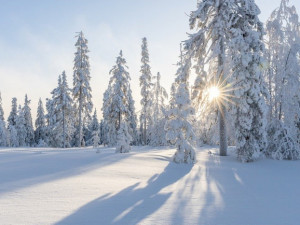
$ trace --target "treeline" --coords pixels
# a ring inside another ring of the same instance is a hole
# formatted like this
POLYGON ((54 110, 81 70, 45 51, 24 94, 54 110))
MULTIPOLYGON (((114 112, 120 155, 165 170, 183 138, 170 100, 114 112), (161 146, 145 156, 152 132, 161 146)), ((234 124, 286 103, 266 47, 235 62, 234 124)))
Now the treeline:
POLYGON ((219 144, 221 148, 221 155, 227 155, 227 144, 235 145, 238 158, 244 162, 250 162, 263 155, 276 159, 300 159, 300 23, 295 7, 288 5, 288 0, 282 0, 279 8, 273 11, 265 26, 258 18, 260 11, 254 1, 239 0, 227 1, 207 0, 198 2, 197 9, 190 14, 190 27, 192 32, 183 44, 175 80, 172 85, 170 100, 160 81, 161 75, 152 76, 149 56, 147 38, 142 38, 141 53, 140 86, 141 90, 141 111, 137 114, 130 84, 130 75, 127 70, 126 61, 121 51, 109 73, 110 77, 108 86, 103 96, 103 120, 98 121, 96 110, 92 116, 93 106, 91 96, 88 50, 87 41, 81 31, 77 37, 72 89, 67 83, 65 72, 59 76, 58 85, 51 93, 52 97, 46 100, 46 113, 40 100, 34 129, 32 123, 29 101, 26 95, 24 106, 18 108, 16 99, 12 99, 12 109, 6 124, 3 114, 2 104, 0 101, 0 146, 40 146, 63 147, 98 145, 116 146, 117 152, 128 152, 131 145, 150 145, 154 146, 175 145, 177 150, 173 161, 190 163, 196 160, 193 146, 204 144, 219 144), (190 85, 190 75, 192 71, 197 75, 194 84, 190 85))

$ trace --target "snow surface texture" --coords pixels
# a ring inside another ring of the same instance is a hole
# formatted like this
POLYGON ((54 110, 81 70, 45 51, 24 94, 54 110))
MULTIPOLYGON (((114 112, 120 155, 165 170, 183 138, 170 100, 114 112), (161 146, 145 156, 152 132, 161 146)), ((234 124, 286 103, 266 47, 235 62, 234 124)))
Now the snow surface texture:
POLYGON ((132 151, 127 154, 116 154, 114 148, 100 148, 100 153, 96 154, 97 149, 22 149, 0 149, 0 221, 1 225, 16 224, 28 225, 33 224, 43 225, 48 224, 66 225, 83 224, 118 224, 123 225, 142 224, 171 225, 184 224, 223 225, 298 224, 300 220, 299 208, 300 202, 300 180, 299 176, 300 166, 300 161, 279 161, 263 159, 247 164, 239 163, 231 148, 227 157, 219 157, 215 148, 206 147, 196 150, 198 162, 193 165, 179 164, 170 162, 175 150, 166 148, 133 147, 132 151))

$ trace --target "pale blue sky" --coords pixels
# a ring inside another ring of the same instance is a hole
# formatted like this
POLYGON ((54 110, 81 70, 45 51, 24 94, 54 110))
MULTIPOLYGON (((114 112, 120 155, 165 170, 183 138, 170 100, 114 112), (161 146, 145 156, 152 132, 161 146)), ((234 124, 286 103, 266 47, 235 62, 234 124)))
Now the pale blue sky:
MULTIPOLYGON (((187 37, 185 32, 189 32, 188 15, 190 11, 195 9, 196 0, 87 0, 18 0, 8 1, 1 0, 0 18, 0 84, 6 119, 9 113, 12 97, 18 97, 18 104, 23 104, 25 92, 32 101, 31 107, 34 119, 38 100, 40 96, 44 103, 46 98, 50 96, 50 91, 56 87, 58 75, 65 69, 71 87, 72 83, 72 72, 75 47, 75 32, 82 30, 89 41, 91 72, 91 83, 93 94, 93 101, 99 115, 102 103, 102 97, 108 83, 109 76, 108 72, 115 62, 116 57, 121 48, 127 61, 132 79, 131 83, 136 103, 140 101, 139 90, 139 82, 140 52, 141 38, 145 36, 148 40, 152 74, 156 74, 160 70, 162 77, 162 81, 168 92, 176 70, 175 64, 179 53, 179 43, 187 37)), ((279 6, 281 0, 256 0, 262 12, 260 18, 264 23, 272 10, 279 6)), ((300 0, 291 0, 290 4, 295 5, 300 12, 300 0)), ((139 103, 135 107, 139 110, 139 103)))

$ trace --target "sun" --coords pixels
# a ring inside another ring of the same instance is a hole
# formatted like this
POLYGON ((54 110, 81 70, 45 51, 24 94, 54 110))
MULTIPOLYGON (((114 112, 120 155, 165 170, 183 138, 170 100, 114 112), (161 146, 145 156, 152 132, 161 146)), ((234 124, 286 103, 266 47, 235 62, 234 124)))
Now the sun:
POLYGON ((208 91, 209 101, 211 102, 218 99, 219 97, 220 99, 221 93, 220 89, 216 86, 213 86, 209 88, 208 91))

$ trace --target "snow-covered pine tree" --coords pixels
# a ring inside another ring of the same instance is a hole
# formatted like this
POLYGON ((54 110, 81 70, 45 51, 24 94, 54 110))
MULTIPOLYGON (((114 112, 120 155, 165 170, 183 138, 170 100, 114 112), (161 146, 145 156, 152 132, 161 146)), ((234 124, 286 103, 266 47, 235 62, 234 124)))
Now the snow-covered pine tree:
POLYGON ((233 93, 236 99, 235 112, 236 118, 235 122, 236 136, 237 141, 236 146, 237 154, 239 159, 244 162, 249 162, 258 158, 266 146, 266 132, 265 128, 266 122, 266 106, 264 96, 268 95, 264 85, 261 67, 263 63, 262 54, 263 54, 264 46, 262 41, 263 31, 263 26, 258 17, 260 10, 254 1, 240 0, 237 5, 236 12, 232 16, 232 25, 230 30, 231 34, 230 51, 231 51, 233 66, 233 72, 232 76, 236 84, 236 88, 233 93))
MULTIPOLYGON (((190 34, 188 39, 185 43, 185 50, 188 51, 192 58, 194 58, 196 63, 195 70, 197 76, 195 82, 193 94, 193 99, 201 100, 201 90, 199 89, 200 81, 209 85, 208 82, 214 83, 216 85, 221 83, 226 85, 226 78, 227 70, 226 65, 228 65, 225 53, 227 49, 230 39, 228 35, 231 24, 231 17, 235 9, 237 0, 228 1, 222 0, 199 0, 197 6, 197 10, 193 11, 190 16, 190 28, 196 30, 194 34, 190 34), (206 73, 205 65, 208 65, 208 73, 206 73)), ((219 142, 220 146, 220 155, 227 155, 227 141, 226 122, 227 112, 224 104, 220 104, 219 110, 219 128, 220 138, 219 142)))
POLYGON ((186 57, 181 64, 177 72, 177 76, 174 85, 175 90, 174 103, 174 108, 171 108, 168 113, 168 120, 165 125, 165 128, 167 132, 166 137, 170 142, 176 146, 177 150, 173 158, 174 162, 179 163, 194 163, 196 160, 195 149, 194 151, 195 137, 191 122, 191 117, 194 115, 195 111, 192 105, 190 97, 189 84, 188 80, 189 78, 190 62, 191 64, 190 58, 186 57))
POLYGON ((4 113, 2 105, 1 91, 0 93, 0 146, 5 146, 9 145, 9 139, 8 130, 6 128, 6 124, 4 120, 4 113))
POLYGON ((4 112, 2 104, 2 100, 1 91, 0 94, 0 120, 4 121, 4 112))
POLYGON ((73 102, 71 96, 71 91, 68 86, 65 72, 63 71, 62 75, 59 76, 58 82, 58 86, 51 93, 53 98, 47 102, 47 107, 48 115, 47 115, 49 122, 49 130, 50 142, 51 146, 56 147, 71 147, 71 142, 72 136, 74 132, 74 115, 73 102))
POLYGON ((130 142, 131 144, 132 139, 131 135, 129 133, 128 129, 128 125, 127 123, 122 121, 118 130, 117 135, 117 141, 116 152, 119 153, 128 153, 131 149, 130 142))
POLYGON ((156 80, 153 85, 152 94, 153 98, 152 105, 152 116, 153 120, 151 128, 150 137, 150 145, 155 146, 163 146, 167 145, 166 134, 165 129, 164 131, 164 126, 166 122, 166 113, 167 113, 165 101, 167 100, 168 96, 168 95, 164 87, 162 87, 160 82, 161 76, 159 72, 158 71, 157 76, 152 77, 156 80))
POLYGON ((142 55, 141 62, 142 64, 140 72, 141 72, 140 80, 141 94, 142 98, 140 104, 141 102, 142 110, 141 108, 140 122, 141 130, 142 144, 147 145, 148 143, 149 138, 149 134, 148 130, 149 128, 152 124, 151 112, 152 100, 151 92, 152 86, 152 79, 151 68, 149 64, 149 57, 147 39, 144 37, 142 40, 142 55))
POLYGON ((71 96, 71 90, 68 85, 66 76, 65 71, 63 71, 62 76, 62 82, 60 94, 61 103, 62 115, 63 136, 63 147, 71 147, 71 142, 74 131, 75 133, 74 122, 74 115, 73 100, 71 96))
POLYGON ((269 142, 268 152, 266 154, 271 157, 278 159, 296 159, 295 155, 300 155, 300 140, 299 131, 300 98, 300 61, 299 57, 300 49, 300 25, 298 15, 294 6, 288 6, 288 0, 282 0, 279 8, 273 11, 266 24, 266 56, 268 64, 268 68, 265 72, 265 78, 270 96, 268 103, 269 108, 268 121, 268 131, 272 131, 275 129, 281 129, 274 132, 268 133, 269 139, 278 139, 278 142, 283 142, 287 140, 291 143, 285 144, 278 148, 282 156, 274 155, 273 143, 269 142), (299 152, 292 157, 290 156, 291 152, 299 152), (276 135, 273 137, 270 135, 276 135))
POLYGON ((75 56, 74 63, 73 86, 73 95, 74 99, 78 104, 78 146, 80 147, 82 146, 83 136, 82 134, 83 130, 83 125, 85 124, 86 120, 90 118, 90 114, 92 111, 93 106, 91 98, 92 98, 91 92, 90 81, 90 69, 89 58, 87 54, 89 52, 87 44, 89 42, 85 38, 81 30, 76 37, 78 38, 75 45, 77 49, 75 56))
POLYGON ((35 142, 37 146, 41 146, 41 147, 46 145, 46 126, 45 115, 43 105, 41 98, 40 97, 38 104, 37 113, 37 117, 35 123, 36 130, 35 131, 35 142))
POLYGON ((134 107, 135 101, 133 100, 131 88, 129 83, 128 98, 128 104, 129 116, 128 120, 129 128, 129 132, 132 138, 132 143, 133 145, 137 145, 139 141, 139 139, 137 129, 137 116, 135 110, 135 105, 134 107))
POLYGON ((24 115, 25 122, 24 125, 26 130, 25 145, 28 146, 33 146, 34 144, 34 131, 32 119, 31 113, 31 109, 29 105, 30 105, 31 100, 28 100, 27 93, 25 96, 25 100, 23 110, 22 108, 24 115))
POLYGON ((26 122, 24 110, 25 109, 21 107, 21 105, 20 104, 17 112, 16 125, 15 125, 17 133, 18 141, 17 147, 18 146, 23 147, 28 146, 26 142, 27 134, 27 130, 28 132, 26 125, 25 127, 26 122))
POLYGON ((129 97, 131 93, 129 81, 130 81, 130 75, 126 70, 127 66, 126 65, 126 61, 123 57, 122 51, 120 51, 120 55, 117 57, 116 64, 110 71, 111 76, 108 88, 104 95, 103 108, 102 106, 103 112, 103 117, 109 128, 108 137, 108 142, 111 147, 117 144, 117 137, 118 133, 117 133, 120 128, 122 122, 127 124, 127 130, 130 125, 130 119, 131 115, 129 107, 129 97))
POLYGON ((89 131, 90 134, 91 132, 91 136, 90 139, 87 140, 87 146, 93 146, 95 148, 99 146, 100 140, 99 134, 100 130, 99 123, 97 117, 97 112, 95 108, 94 114, 90 123, 88 127, 89 131))
POLYGON ((12 100, 12 105, 10 114, 8 118, 8 123, 9 141, 9 145, 12 147, 18 147, 19 145, 19 144, 16 127, 17 113, 17 100, 18 99, 14 98, 12 100))
POLYGON ((18 110, 17 107, 17 100, 18 99, 14 98, 12 100, 12 105, 10 114, 8 118, 8 125, 10 126, 14 126, 16 125, 17 111, 18 110))

